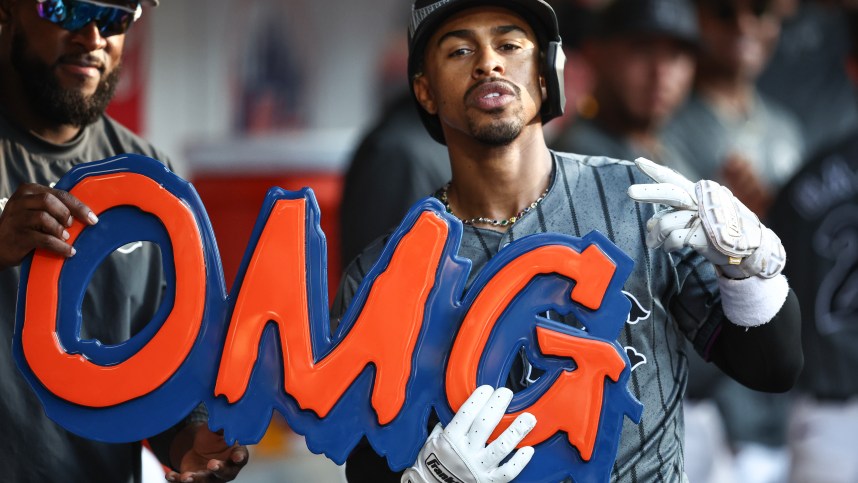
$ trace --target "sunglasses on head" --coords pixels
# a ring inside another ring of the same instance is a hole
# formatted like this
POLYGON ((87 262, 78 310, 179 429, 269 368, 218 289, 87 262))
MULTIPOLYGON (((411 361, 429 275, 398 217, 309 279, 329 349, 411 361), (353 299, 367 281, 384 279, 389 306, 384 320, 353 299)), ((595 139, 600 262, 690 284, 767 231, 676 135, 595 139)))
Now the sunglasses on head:
POLYGON ((130 27, 132 23, 140 17, 142 10, 139 2, 129 2, 124 6, 100 2, 92 0, 37 0, 37 12, 40 17, 57 25, 66 30, 77 31, 94 21, 100 33, 104 37, 125 33, 130 27))

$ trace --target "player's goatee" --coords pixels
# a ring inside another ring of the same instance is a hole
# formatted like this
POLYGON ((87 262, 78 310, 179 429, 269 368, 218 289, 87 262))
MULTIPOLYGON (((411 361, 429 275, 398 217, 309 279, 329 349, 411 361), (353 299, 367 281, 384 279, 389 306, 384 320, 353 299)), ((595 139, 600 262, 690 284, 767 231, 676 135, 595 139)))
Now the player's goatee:
POLYGON ((475 139, 487 145, 494 146, 505 146, 510 144, 520 135, 522 128, 522 124, 517 119, 514 121, 494 121, 487 125, 481 126, 471 126, 471 131, 475 139))

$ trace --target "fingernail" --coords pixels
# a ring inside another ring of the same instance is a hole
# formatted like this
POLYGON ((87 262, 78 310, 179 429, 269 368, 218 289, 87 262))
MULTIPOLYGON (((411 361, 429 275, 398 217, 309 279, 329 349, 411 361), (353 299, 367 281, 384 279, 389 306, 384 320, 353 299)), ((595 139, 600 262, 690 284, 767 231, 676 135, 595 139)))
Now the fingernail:
POLYGON ((90 211, 87 216, 90 223, 94 225, 95 224, 98 222, 98 218, 94 213, 90 211))
POLYGON ((71 247, 70 256, 74 256, 76 253, 76 249, 73 247, 71 247))
POLYGON ((64 240, 68 240, 70 238, 70 234, 65 230, 63 230, 62 235, 62 236, 64 240))
POLYGON ((66 226, 71 226, 73 223, 73 216, 70 215, 66 223, 66 226))

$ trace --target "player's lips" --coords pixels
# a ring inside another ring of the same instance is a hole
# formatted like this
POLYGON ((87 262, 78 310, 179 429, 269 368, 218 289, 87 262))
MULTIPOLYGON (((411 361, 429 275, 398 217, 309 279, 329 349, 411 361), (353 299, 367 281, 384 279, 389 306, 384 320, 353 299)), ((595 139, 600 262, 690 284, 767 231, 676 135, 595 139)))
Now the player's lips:
POLYGON ((60 68, 70 74, 83 77, 91 77, 96 78, 100 77, 104 70, 104 63, 93 55, 86 55, 84 56, 68 56, 61 58, 58 64, 60 68))
POLYGON ((466 94, 466 105, 474 107, 483 110, 494 110, 505 106, 517 98, 518 94, 516 87, 507 81, 499 80, 486 80, 471 87, 466 94))

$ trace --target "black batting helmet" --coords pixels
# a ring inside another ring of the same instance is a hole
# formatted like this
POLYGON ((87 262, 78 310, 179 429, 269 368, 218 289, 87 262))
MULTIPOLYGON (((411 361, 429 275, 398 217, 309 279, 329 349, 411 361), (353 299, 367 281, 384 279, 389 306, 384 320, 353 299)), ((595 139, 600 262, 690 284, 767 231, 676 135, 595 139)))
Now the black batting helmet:
MULTIPOLYGON (((542 105, 540 113, 543 124, 564 113, 565 101, 563 70, 566 60, 562 48, 557 19, 553 8, 543 0, 416 0, 412 6, 411 19, 408 31, 408 43, 409 47, 408 66, 409 86, 414 97, 413 80, 422 68, 423 59, 426 43, 443 21, 459 11, 476 6, 495 6, 507 8, 522 16, 536 33, 541 51, 544 55, 543 73, 546 81, 547 99, 542 105)), ((429 113, 418 104, 418 110, 424 125, 432 137, 441 144, 446 144, 438 116, 429 113)))

